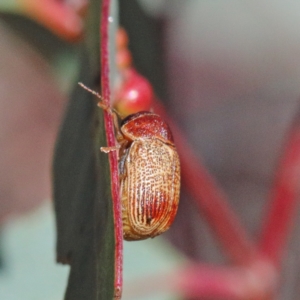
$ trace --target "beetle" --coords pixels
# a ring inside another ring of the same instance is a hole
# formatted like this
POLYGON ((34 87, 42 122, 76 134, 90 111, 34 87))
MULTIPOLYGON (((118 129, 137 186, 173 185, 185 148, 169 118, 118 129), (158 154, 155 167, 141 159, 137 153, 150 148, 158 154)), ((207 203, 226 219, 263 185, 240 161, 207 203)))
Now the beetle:
POLYGON ((177 210, 179 201, 180 179, 180 164, 178 155, 175 146, 172 134, 168 126, 159 115, 147 111, 143 111, 130 115, 122 120, 120 129, 122 137, 120 141, 119 163, 120 189, 122 204, 123 234, 125 240, 139 240, 157 236, 167 230, 174 220, 177 210))
MULTIPOLYGON (((171 225, 174 220, 178 208, 180 189, 180 163, 179 158, 171 131, 166 122, 157 114, 147 111, 142 111, 130 115, 121 120, 120 127, 115 124, 117 132, 117 139, 119 147, 111 149, 103 147, 102 151, 107 152, 114 150, 118 150, 119 162, 119 169, 120 191, 122 206, 123 237, 127 241, 141 240, 154 237, 166 231, 171 225)), ((103 98, 97 93, 80 84, 84 88, 91 92, 101 99, 103 98)), ((100 103, 99 106, 103 109, 113 111, 100 103)))

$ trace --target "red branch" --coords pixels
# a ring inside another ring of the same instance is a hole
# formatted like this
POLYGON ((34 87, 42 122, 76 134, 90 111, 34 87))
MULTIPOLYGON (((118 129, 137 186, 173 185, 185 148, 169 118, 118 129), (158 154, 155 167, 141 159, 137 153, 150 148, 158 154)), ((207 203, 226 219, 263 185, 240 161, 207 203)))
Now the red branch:
MULTIPOLYGON (((121 298, 122 290, 122 272, 123 250, 123 238, 122 219, 121 204, 119 192, 118 160, 116 151, 112 151, 108 154, 109 156, 111 179, 111 188, 113 204, 115 239, 115 298, 121 298)), ((110 0, 103 0, 102 8, 101 33, 101 63, 102 95, 107 106, 110 106, 110 98, 111 94, 110 92, 109 69, 109 38, 108 34, 109 26, 109 20, 110 0)), ((116 145, 115 140, 114 125, 112 116, 108 111, 104 111, 104 119, 107 143, 108 147, 113 147, 116 145)))
POLYGON ((234 262, 242 264, 247 264, 257 257, 257 253, 254 245, 241 225, 238 219, 227 203, 225 196, 192 150, 180 129, 176 125, 167 114, 160 103, 157 100, 154 104, 154 110, 162 116, 169 124, 173 132, 177 148, 180 156, 182 177, 183 182, 188 191, 193 197, 199 209, 208 220, 208 221, 218 236, 220 241, 234 262))
POLYGON ((128 299, 136 299, 151 295, 153 297, 155 292, 164 292, 168 291, 196 299, 204 298, 240 300, 249 299, 263 300, 270 299, 276 285, 276 278, 274 270, 269 264, 266 264, 261 261, 257 261, 257 263, 246 267, 222 267, 195 263, 189 266, 176 269, 169 273, 163 273, 136 279, 128 285, 126 290, 128 299))
POLYGON ((187 297, 205 298, 238 299, 250 299, 263 300, 270 299, 269 297, 273 292, 276 283, 276 279, 273 268, 263 262, 247 267, 218 267, 196 264, 180 271, 174 281, 175 285, 174 288, 182 293, 187 297))
POLYGON ((294 224, 297 210, 300 182, 300 125, 296 124, 292 129, 282 159, 275 181, 270 198, 270 209, 263 228, 260 246, 261 251, 277 266, 279 266, 283 257, 284 250, 287 246, 289 236, 294 224))

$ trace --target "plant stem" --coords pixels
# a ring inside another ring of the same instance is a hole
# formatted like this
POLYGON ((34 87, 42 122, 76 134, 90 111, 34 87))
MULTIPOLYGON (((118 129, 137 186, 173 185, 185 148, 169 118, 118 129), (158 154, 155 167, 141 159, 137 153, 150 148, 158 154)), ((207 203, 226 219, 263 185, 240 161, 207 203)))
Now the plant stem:
POLYGON ((300 183, 299 185, 300 165, 300 125, 299 122, 292 127, 287 144, 286 144, 279 168, 276 175, 275 181, 270 198, 270 205, 264 226, 263 227, 260 245, 261 252, 265 255, 278 267, 281 263, 284 251, 287 246, 289 236, 294 224, 297 211, 300 183))
MULTIPOLYGON (((115 298, 120 300, 122 292, 122 273, 123 251, 123 236, 122 219, 121 204, 119 190, 118 159, 116 151, 112 151, 108 154, 109 158, 111 175, 111 184, 113 204, 114 221, 115 225, 114 230, 115 228, 115 298)), ((102 7, 101 34, 101 63, 102 95, 104 99, 104 104, 110 107, 110 100, 111 92, 110 94, 109 65, 109 35, 108 37, 109 24, 110 0, 103 0, 102 7)), ((109 111, 104 111, 104 120, 106 132, 107 144, 108 147, 116 147, 113 118, 109 111)))

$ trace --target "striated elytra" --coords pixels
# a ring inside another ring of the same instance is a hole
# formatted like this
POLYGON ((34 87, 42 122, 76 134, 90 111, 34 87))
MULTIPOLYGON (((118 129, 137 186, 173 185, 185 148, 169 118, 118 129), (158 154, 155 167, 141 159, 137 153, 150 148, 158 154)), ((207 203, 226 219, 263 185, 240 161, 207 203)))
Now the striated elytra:
POLYGON ((118 142, 120 143, 119 162, 119 169, 122 206, 123 230, 124 240, 142 240, 150 237, 152 238, 166 231, 172 223, 175 217, 178 208, 180 187, 180 163, 171 132, 167 124, 162 120, 160 116, 150 112, 142 112, 133 114, 122 120, 118 142))

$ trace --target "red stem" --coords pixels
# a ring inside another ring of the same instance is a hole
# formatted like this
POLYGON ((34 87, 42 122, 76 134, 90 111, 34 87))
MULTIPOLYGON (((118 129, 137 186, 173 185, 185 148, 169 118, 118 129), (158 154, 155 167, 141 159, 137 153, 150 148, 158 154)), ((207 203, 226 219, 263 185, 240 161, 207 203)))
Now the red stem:
POLYGON ((270 201, 270 209, 263 228, 260 246, 261 252, 265 255, 279 268, 286 247, 288 242, 288 238, 295 222, 297 210, 299 191, 300 159, 300 125, 296 124, 291 131, 289 139, 279 168, 271 194, 270 201))
MULTIPOLYGON (((118 163, 116 150, 109 153, 109 158, 111 177, 111 188, 113 204, 115 239, 115 298, 121 298, 122 290, 122 273, 123 251, 123 234, 122 221, 121 204, 119 192, 119 186, 118 163)), ((101 67, 102 89, 102 95, 107 106, 110 106, 110 98, 111 94, 110 92, 109 69, 109 38, 108 34, 109 26, 109 22, 110 0, 103 0, 102 7, 101 34, 101 67)), ((115 140, 114 125, 112 116, 108 111, 104 111, 104 119, 107 143, 108 147, 114 147, 116 144, 115 140)))
POLYGON ((222 271, 214 269, 201 269, 197 270, 196 268, 193 270, 182 270, 183 275, 178 281, 176 288, 180 289, 180 293, 185 295, 185 297, 198 298, 217 298, 237 300, 238 299, 243 299, 242 295, 244 286, 241 282, 243 278, 243 274, 235 274, 231 271, 227 270, 222 271))
POLYGON ((205 298, 230 299, 234 300, 241 299, 266 299, 266 295, 273 291, 273 273, 271 269, 265 268, 263 266, 258 270, 249 268, 229 267, 216 267, 196 264, 180 271, 180 275, 174 280, 175 285, 174 288, 182 293, 187 297, 190 297, 194 299, 205 298))
POLYGON ((234 262, 242 264, 247 264, 257 257, 257 253, 254 245, 241 225, 238 219, 227 203, 226 198, 214 180, 201 163, 189 145, 183 134, 180 130, 167 114, 162 105, 157 100, 154 104, 154 110, 164 118, 168 123, 172 130, 180 157, 182 178, 184 184, 188 191, 193 197, 199 209, 208 220, 209 223, 215 231, 224 247, 234 262))
POLYGON ((127 288, 127 295, 128 299, 135 299, 144 297, 151 294, 153 298, 155 292, 160 292, 171 291, 194 299, 211 298, 236 300, 241 299, 269 299, 268 296, 272 294, 276 283, 276 279, 274 269, 262 261, 247 267, 221 267, 199 264, 195 264, 175 270, 169 273, 158 274, 134 280, 127 288))

